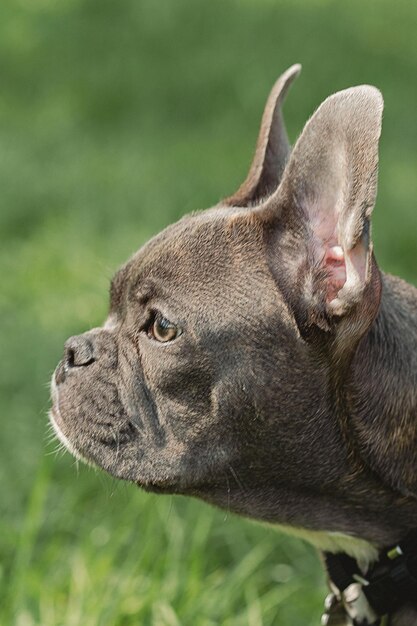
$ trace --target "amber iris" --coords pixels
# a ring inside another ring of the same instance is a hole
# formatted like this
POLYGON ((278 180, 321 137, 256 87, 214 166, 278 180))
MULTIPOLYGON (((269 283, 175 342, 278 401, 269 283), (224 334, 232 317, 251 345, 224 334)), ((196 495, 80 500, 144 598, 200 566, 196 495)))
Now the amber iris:
POLYGON ((158 314, 155 318, 151 327, 151 336, 156 340, 160 342, 166 342, 171 341, 176 338, 179 334, 179 330, 177 326, 166 318, 158 314))

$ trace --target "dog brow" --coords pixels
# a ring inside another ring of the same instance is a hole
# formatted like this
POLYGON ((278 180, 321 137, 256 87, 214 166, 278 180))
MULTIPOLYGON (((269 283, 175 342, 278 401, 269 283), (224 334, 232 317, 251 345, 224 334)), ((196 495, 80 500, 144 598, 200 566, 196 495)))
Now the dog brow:
POLYGON ((142 274, 136 280, 132 290, 134 293, 134 297, 136 301, 143 305, 147 304, 149 300, 153 298, 157 292, 157 287, 153 279, 148 276, 142 274))
POLYGON ((116 308, 120 304, 124 281, 127 272, 127 268, 128 267, 124 266, 116 272, 116 274, 112 278, 110 284, 110 309, 112 310, 116 308))

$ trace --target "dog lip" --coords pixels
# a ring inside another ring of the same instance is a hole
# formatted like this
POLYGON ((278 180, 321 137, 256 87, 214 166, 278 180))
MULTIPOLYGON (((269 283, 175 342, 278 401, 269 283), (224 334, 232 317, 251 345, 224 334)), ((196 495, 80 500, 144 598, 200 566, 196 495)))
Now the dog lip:
POLYGON ((79 455, 69 440, 62 430, 62 426, 63 422, 57 405, 54 405, 49 412, 49 419, 55 433, 60 442, 75 456, 79 455))
POLYGON ((63 421, 58 408, 59 407, 53 406, 49 412, 49 416, 50 422, 56 435, 59 440, 65 447, 76 459, 81 461, 86 464, 93 467, 98 467, 98 465, 88 458, 83 455, 69 440, 62 430, 60 423, 62 424, 63 421))
POLYGON ((57 438, 63 445, 76 459, 81 461, 88 465, 98 467, 95 463, 83 455, 68 438, 63 431, 63 425, 64 423, 58 405, 58 391, 54 379, 53 380, 51 386, 51 393, 53 401, 53 404, 49 412, 49 421, 57 438))
POLYGON ((58 384, 62 384, 65 380, 67 373, 68 369, 65 365, 64 361, 62 360, 61 360, 56 368, 52 378, 54 383, 55 382, 58 386, 58 384))
POLYGON ((143 482, 139 480, 134 480, 135 484, 140 488, 149 493, 171 495, 176 493, 180 493, 176 485, 168 482, 143 482))

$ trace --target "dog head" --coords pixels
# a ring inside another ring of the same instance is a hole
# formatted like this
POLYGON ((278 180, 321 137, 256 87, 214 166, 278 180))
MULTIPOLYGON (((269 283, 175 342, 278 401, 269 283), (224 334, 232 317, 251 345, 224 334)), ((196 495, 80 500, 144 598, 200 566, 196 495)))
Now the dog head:
POLYGON ((337 403, 333 387, 377 313, 380 295, 380 276, 373 256, 369 222, 376 195, 378 151, 383 98, 375 88, 363 85, 330 96, 310 119, 291 153, 282 119, 281 104, 290 83, 300 70, 295 65, 278 79, 266 105, 255 156, 247 178, 237 192, 212 209, 187 216, 152 239, 117 272, 111 284, 110 315, 103 326, 67 340, 64 356, 54 375, 51 419, 58 436, 74 454, 105 469, 113 475, 151 490, 190 494, 260 519, 320 527, 313 514, 306 522, 302 494, 327 507, 322 497, 327 485, 337 497, 339 486, 351 480, 353 470, 341 427, 333 415, 337 403))

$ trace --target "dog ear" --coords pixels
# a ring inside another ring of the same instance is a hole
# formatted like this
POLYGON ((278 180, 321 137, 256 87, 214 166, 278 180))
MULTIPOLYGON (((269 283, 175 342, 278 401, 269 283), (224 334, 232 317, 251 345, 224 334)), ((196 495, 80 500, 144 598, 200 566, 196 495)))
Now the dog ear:
POLYGON ((275 190, 278 186, 290 153, 290 148, 281 110, 286 94, 291 84, 301 71, 301 65, 297 64, 287 69, 278 79, 272 89, 267 101, 262 119, 254 157, 248 174, 245 180, 236 192, 221 203, 226 205, 244 207, 256 202, 275 190))
POLYGON ((294 148, 277 192, 256 210, 263 215, 270 237, 270 253, 275 261, 276 274, 282 275, 285 267, 287 289, 298 301, 295 306, 304 308, 304 321, 308 324, 314 322, 327 330, 329 323, 345 316, 363 302, 366 291, 379 301, 378 293, 373 288, 379 274, 373 257, 370 233, 370 217, 376 199, 378 158, 378 142, 381 129, 383 102, 380 92, 372 86, 360 86, 336 93, 324 101, 306 125, 294 148))

